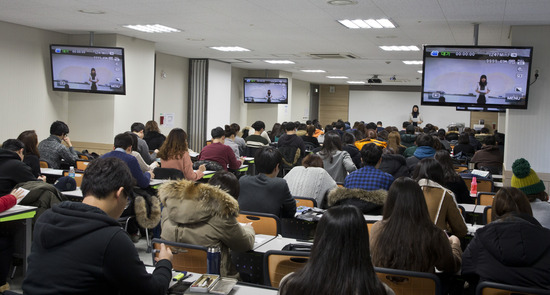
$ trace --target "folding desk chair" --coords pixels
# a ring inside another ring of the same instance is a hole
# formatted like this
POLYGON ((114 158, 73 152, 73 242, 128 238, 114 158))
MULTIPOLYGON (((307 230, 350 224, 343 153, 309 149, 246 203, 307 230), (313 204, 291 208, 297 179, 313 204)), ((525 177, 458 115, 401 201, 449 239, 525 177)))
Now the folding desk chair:
POLYGON ((304 197, 296 197, 295 195, 294 199, 296 200, 296 205, 297 207, 301 206, 312 207, 317 207, 317 202, 314 198, 304 197))
POLYGON ((479 283, 476 289, 476 295, 535 295, 546 294, 546 295, 550 294, 550 290, 547 290, 535 288, 518 286, 514 285, 510 285, 498 283, 486 281, 479 283))
POLYGON ((269 250, 264 255, 264 282, 266 285, 278 288, 281 280, 284 276, 301 268, 306 264, 309 259, 310 252, 290 251, 281 251, 269 250))
MULTIPOLYGON (((152 239, 153 249, 160 250, 160 244, 163 243, 168 247, 170 247, 173 254, 172 266, 175 271, 188 271, 202 274, 207 273, 207 247, 184 243, 180 243, 159 239, 152 239)), ((152 256, 154 263, 154 258, 159 255, 157 251, 153 251, 152 256)))
POLYGON ((237 221, 241 223, 252 223, 252 227, 254 228, 256 234, 264 234, 269 235, 276 236, 281 233, 281 223, 279 217, 275 215, 271 214, 264 213, 254 212, 241 211, 239 216, 237 217, 237 221))
POLYGON ((491 206, 492 205, 495 194, 496 193, 492 192, 479 191, 477 194, 476 204, 481 205, 487 206, 491 206))
POLYGON ((439 279, 435 274, 411 271, 384 268, 374 267, 374 269, 377 274, 379 279, 390 287, 394 291, 396 295, 441 295, 441 283, 439 279))

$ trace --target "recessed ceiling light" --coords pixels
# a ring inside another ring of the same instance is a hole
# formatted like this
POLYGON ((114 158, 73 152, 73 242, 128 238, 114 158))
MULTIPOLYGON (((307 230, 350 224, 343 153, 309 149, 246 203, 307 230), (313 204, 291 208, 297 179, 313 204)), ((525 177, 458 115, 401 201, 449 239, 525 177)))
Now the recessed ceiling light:
POLYGON ((295 62, 287 60, 264 60, 264 62, 272 64, 295 64, 295 62))
POLYGON ((103 14, 107 13, 105 11, 95 10, 81 9, 83 10, 78 10, 78 12, 86 14, 103 14))
POLYGON ((326 76, 327 78, 332 79, 348 79, 348 77, 346 76, 326 76))
POLYGON ((218 47, 208 47, 215 50, 217 50, 227 52, 238 52, 251 51, 248 49, 237 46, 220 46, 218 47))
POLYGON ((423 64, 423 61, 419 60, 413 60, 409 61, 403 61, 404 64, 411 65, 419 65, 423 64))
POLYGON ((327 71, 323 70, 301 70, 302 72, 313 73, 323 73, 327 71))
POLYGON ((379 46, 382 50, 389 51, 418 51, 420 50, 417 46, 411 45, 413 46, 379 46))
POLYGON ((422 74, 424 72, 422 70, 418 70, 417 72, 422 74))
POLYGON ((366 84, 366 82, 362 81, 347 81, 348 84, 366 84))
POLYGON ((358 3, 357 1, 351 0, 330 0, 326 2, 329 3, 327 4, 339 6, 344 5, 354 5, 358 3))
POLYGON ((357 29, 362 28, 366 29, 375 28, 394 28, 397 26, 387 19, 376 19, 378 20, 372 19, 363 20, 361 19, 355 19, 353 20, 345 19, 343 20, 338 20, 339 23, 351 29, 357 29))
POLYGON ((181 32, 180 30, 157 24, 154 25, 125 25, 124 27, 135 30, 148 33, 166 33, 177 32, 181 32))

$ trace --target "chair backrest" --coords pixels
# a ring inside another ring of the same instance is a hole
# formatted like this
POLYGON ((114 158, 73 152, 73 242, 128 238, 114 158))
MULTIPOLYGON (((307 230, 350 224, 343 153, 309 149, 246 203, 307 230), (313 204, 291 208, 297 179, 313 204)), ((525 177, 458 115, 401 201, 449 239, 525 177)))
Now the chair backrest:
POLYGON ((154 176, 155 174, 155 179, 172 179, 174 180, 179 179, 183 179, 184 175, 182 171, 178 169, 170 168, 164 168, 158 167, 153 170, 154 176))
POLYGON ((496 193, 492 192, 479 191, 477 194, 476 204, 481 205, 487 206, 491 206, 494 198, 495 194, 496 193))
MULTIPOLYGON (((85 174, 81 173, 75 173, 75 177, 74 177, 77 187, 80 187, 82 182, 83 176, 85 174)), ((63 176, 68 176, 69 172, 68 171, 64 171, 63 174, 63 176)))
POLYGON ((256 234, 264 234, 268 235, 277 236, 281 231, 281 223, 279 217, 275 215, 271 214, 264 213, 254 212, 241 211, 239 216, 237 217, 237 221, 241 223, 250 223, 254 229, 256 234))
POLYGON ((269 250, 264 255, 264 283, 268 286, 278 288, 281 280, 284 276, 301 268, 306 264, 309 259, 310 252, 292 251, 281 251, 269 250))
MULTIPOLYGON (((479 192, 492 192, 493 190, 493 181, 489 179, 480 179, 478 176, 476 179, 477 185, 478 183, 477 190, 479 192)), ((469 191, 471 189, 471 185, 472 177, 468 176, 463 178, 468 188, 469 191)))
POLYGON ((370 236, 371 230, 375 222, 373 221, 367 221, 367 224, 369 236, 370 236))
POLYGON ((255 153, 261 148, 258 147, 246 146, 244 153, 244 156, 249 157, 255 157, 255 153))
MULTIPOLYGON (((188 271, 202 274, 207 272, 207 247, 183 243, 178 243, 160 239, 152 239, 153 249, 160 249, 160 244, 163 243, 167 246, 170 247, 173 254, 172 266, 175 271, 188 271)), ((152 256, 153 260, 158 255, 158 251, 152 251, 152 256)))
POLYGON ((296 197, 295 195, 294 199, 296 200, 296 205, 297 207, 301 206, 312 207, 317 207, 317 202, 314 198, 304 197, 296 197))
POLYGON ((79 159, 85 160, 89 160, 89 157, 85 155, 81 154, 79 154, 79 159))
POLYGON ((549 290, 518 286, 498 283, 486 281, 479 283, 476 289, 476 295, 530 295, 549 294, 550 292, 549 290))
POLYGON ((86 160, 82 160, 78 159, 80 160, 76 160, 76 169, 78 170, 85 171, 90 162, 91 161, 86 160))
POLYGON ((44 160, 40 160, 40 168, 49 168, 49 164, 45 161, 44 160))
POLYGON ((485 225, 491 222, 492 220, 492 215, 491 217, 492 211, 492 207, 490 206, 488 206, 484 208, 483 216, 482 217, 482 221, 484 225, 485 225))
POLYGON ((468 167, 465 165, 457 165, 459 166, 454 166, 454 170, 458 173, 468 170, 468 167))
POLYGON ((394 291, 396 295, 432 295, 430 294, 441 295, 441 283, 439 279, 435 274, 401 270, 384 268, 374 267, 375 271, 379 279, 390 287, 394 291))

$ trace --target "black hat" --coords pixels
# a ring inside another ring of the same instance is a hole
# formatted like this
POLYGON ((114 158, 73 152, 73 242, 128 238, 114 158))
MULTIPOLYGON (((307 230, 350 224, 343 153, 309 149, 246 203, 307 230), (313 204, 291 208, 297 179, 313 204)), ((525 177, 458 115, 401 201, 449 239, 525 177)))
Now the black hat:
POLYGON ((63 177, 62 177, 57 180, 54 185, 59 191, 69 191, 76 190, 77 187, 75 179, 71 177, 67 176, 63 177))
POLYGON ((217 127, 213 129, 212 128, 211 134, 212 138, 220 138, 225 135, 225 131, 221 127, 217 127))

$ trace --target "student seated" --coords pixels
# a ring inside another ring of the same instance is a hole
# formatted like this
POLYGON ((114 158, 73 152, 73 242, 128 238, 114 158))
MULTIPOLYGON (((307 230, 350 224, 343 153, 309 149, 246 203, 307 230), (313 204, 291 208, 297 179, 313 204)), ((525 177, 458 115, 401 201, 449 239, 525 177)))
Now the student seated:
POLYGON ((144 172, 141 171, 139 164, 136 158, 131 155, 132 150, 132 146, 133 140, 131 135, 125 133, 121 133, 116 136, 114 140, 114 150, 108 153, 104 154, 101 158, 105 158, 112 157, 118 158, 124 161, 127 165, 136 181, 137 186, 141 188, 145 188, 149 187, 150 179, 154 179, 154 175, 152 171, 144 172))
POLYGON ((550 289, 550 234, 550 230, 541 226, 539 222, 533 218, 531 207, 527 198, 523 192, 516 188, 503 187, 495 195, 492 205, 492 222, 477 230, 474 237, 466 249, 463 256, 462 275, 470 282, 471 288, 476 286, 478 280, 545 289, 550 289))
POLYGON ((158 151, 159 150, 154 150, 154 151, 151 155, 149 152, 149 148, 147 142, 143 139, 145 135, 144 133, 145 131, 145 127, 142 123, 138 122, 136 122, 131 125, 130 131, 134 133, 138 136, 138 147, 137 151, 139 152, 146 164, 150 165, 152 163, 156 160, 156 155, 158 151))
POLYGON ((217 127, 211 130, 212 143, 204 147, 201 151, 199 155, 198 160, 202 160, 213 161, 219 164, 224 170, 228 170, 228 168, 234 170, 238 169, 242 165, 243 159, 237 159, 233 151, 229 146, 225 145, 225 131, 221 127, 217 127))
POLYGON ((282 155, 278 150, 272 147, 263 147, 255 153, 255 161, 256 169, 259 174, 254 176, 246 175, 241 177, 239 181, 240 183, 239 206, 242 211, 260 212, 273 214, 283 218, 290 218, 294 217, 296 210, 296 204, 295 200, 291 194, 286 180, 277 177, 282 161, 282 155))
POLYGON ((348 173, 355 171, 357 169, 350 155, 347 151, 343 151, 341 138, 338 133, 334 131, 330 131, 325 134, 324 139, 323 147, 318 153, 323 160, 323 165, 325 169, 337 183, 343 183, 348 173))
POLYGON ((27 274, 21 286, 25 294, 166 294, 172 275, 172 252, 162 244, 154 273, 149 275, 135 248, 129 237, 117 221, 125 207, 135 182, 127 166, 122 160, 113 157, 96 159, 89 164, 84 175, 81 188, 84 197, 82 203, 66 201, 45 212, 37 222, 34 228, 32 250, 28 260, 27 274))
POLYGON ((50 168, 59 169, 62 163, 66 166, 74 166, 77 158, 78 160, 78 154, 74 149, 68 136, 69 128, 63 121, 54 121, 50 127, 50 135, 48 138, 41 141, 38 146, 38 150, 41 156, 41 159, 48 163, 50 168), (66 146, 61 143, 65 141, 66 146))
POLYGON ((336 183, 328 173, 323 168, 323 162, 320 156, 315 154, 310 154, 303 159, 302 166, 297 166, 291 169, 284 177, 288 184, 290 191, 293 196, 314 198, 319 206, 320 207, 329 191, 337 187, 336 183))
POLYGON ((173 128, 170 132, 167 138, 162 145, 158 154, 161 160, 161 168, 170 168, 177 169, 183 172, 185 179, 195 181, 203 177, 203 173, 206 169, 205 165, 200 165, 197 171, 193 171, 193 164, 190 157, 188 149, 187 133, 182 128, 173 128))
POLYGON ((230 250, 244 252, 253 249, 255 237, 254 229, 249 225, 241 226, 236 219, 239 214, 239 206, 236 197, 239 191, 239 182, 234 174, 222 170, 215 173, 209 182, 214 185, 202 184, 196 184, 187 180, 174 181, 163 185, 159 188, 159 196, 164 206, 161 223, 162 229, 161 238, 166 240, 204 246, 219 246, 221 251, 221 264, 220 268, 221 276, 238 277, 238 273, 231 260, 230 250))
POLYGON ((17 184, 29 181, 33 181, 40 180, 44 181, 47 179, 43 176, 35 177, 32 172, 31 168, 23 162, 25 150, 22 142, 16 139, 7 139, 2 145, 2 149, 0 149, 0 195, 8 194, 17 184))
POLYGON ((318 224, 309 260, 303 268, 284 277, 279 285, 279 293, 283 295, 320 294, 374 294, 379 295, 394 294, 393 290, 379 280, 374 270, 369 249, 369 236, 367 227, 362 213, 354 206, 343 205, 328 209, 323 215, 318 224))
POLYGON ((417 183, 410 178, 400 177, 394 181, 389 191, 384 208, 383 219, 372 226, 370 240, 373 266, 421 272, 435 273, 435 268, 442 272, 452 274, 460 270, 462 253, 459 239, 455 236, 447 237, 444 231, 435 226, 430 218, 422 191, 417 183))
POLYGON ((421 160, 416 168, 413 177, 418 183, 422 189, 428 209, 430 217, 433 223, 441 229, 448 231, 459 237, 464 237, 468 231, 463 217, 457 204, 453 192, 442 186, 444 172, 440 164, 434 158, 427 158, 421 160))
POLYGON ((511 182, 511 186, 519 189, 524 193, 525 193, 529 201, 533 212, 533 216, 542 226, 550 229, 550 204, 548 201, 549 197, 545 190, 546 189, 544 183, 540 179, 535 171, 531 167, 529 162, 525 158, 520 158, 513 162, 512 168, 513 174, 511 182))

